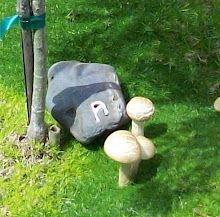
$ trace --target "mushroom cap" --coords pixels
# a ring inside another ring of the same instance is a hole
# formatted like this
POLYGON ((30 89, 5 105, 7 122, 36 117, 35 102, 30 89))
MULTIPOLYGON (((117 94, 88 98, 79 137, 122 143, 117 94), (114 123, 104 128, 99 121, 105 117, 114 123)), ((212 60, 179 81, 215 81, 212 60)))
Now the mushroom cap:
POLYGON ((219 97, 215 100, 214 105, 214 107, 215 111, 220 112, 220 97, 219 97))
POLYGON ((141 153, 140 146, 135 137, 131 132, 123 130, 118 130, 108 136, 104 144, 104 150, 107 155, 112 159, 118 162, 127 164, 128 163, 132 163, 136 161, 141 159, 141 153))
POLYGON ((128 103, 126 108, 128 116, 133 120, 138 121, 143 121, 149 119, 153 114, 155 110, 153 103, 148 99, 143 97, 133 97, 128 103))
POLYGON ((141 151, 141 159, 143 160, 147 160, 151 158, 155 155, 155 151, 156 151, 154 144, 147 138, 143 136, 136 136, 137 140, 140 145, 141 151))

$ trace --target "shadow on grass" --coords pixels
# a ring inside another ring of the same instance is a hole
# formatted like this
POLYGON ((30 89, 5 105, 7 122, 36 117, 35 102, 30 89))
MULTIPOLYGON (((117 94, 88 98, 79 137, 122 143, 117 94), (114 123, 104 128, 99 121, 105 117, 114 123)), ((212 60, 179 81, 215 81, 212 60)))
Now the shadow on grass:
POLYGON ((154 98, 162 98, 177 102, 188 101, 192 100, 200 104, 206 104, 211 101, 208 91, 209 84, 218 79, 218 63, 218 55, 214 52, 216 41, 215 23, 212 17, 215 13, 215 7, 209 5, 210 10, 205 10, 207 5, 204 3, 198 6, 195 3, 193 10, 198 11, 204 9, 205 13, 201 16, 200 20, 195 21, 192 15, 187 15, 181 12, 181 8, 186 4, 173 1, 164 1, 159 4, 153 1, 123 1, 121 2, 104 0, 106 1, 96 1, 96 4, 82 1, 83 9, 77 5, 59 12, 67 15, 71 8, 74 19, 67 18, 63 20, 63 28, 71 29, 64 34, 63 29, 59 29, 57 21, 57 35, 62 37, 53 38, 50 52, 50 62, 56 62, 62 60, 69 60, 74 59, 86 62, 101 62, 110 64, 116 67, 120 73, 120 78, 123 84, 123 90, 126 99, 134 95, 147 95, 154 98), (194 44, 197 38, 201 39, 199 44, 194 44), (203 63, 199 57, 204 57, 205 61, 203 63), (204 34, 211 34, 207 39, 204 34), (204 26, 201 26, 201 22, 204 22, 204 26))
POLYGON ((61 150, 64 151, 73 145, 73 141, 75 141, 75 140, 68 130, 62 127, 61 128, 61 150))
MULTIPOLYGON (((219 170, 220 160, 220 140, 219 127, 220 117, 216 114, 211 114, 205 117, 192 119, 190 122, 183 122, 181 127, 172 133, 176 135, 174 142, 169 136, 164 135, 162 139, 158 139, 159 145, 166 146, 169 144, 169 149, 163 153, 159 153, 154 159, 142 163, 138 178, 137 183, 142 184, 138 190, 131 203, 133 204, 137 204, 137 210, 143 210, 153 216, 160 215, 165 216, 173 210, 171 210, 180 208, 182 199, 191 198, 192 204, 195 196, 199 197, 200 199, 215 191, 218 184, 213 181, 219 170), (180 136, 185 136, 185 141, 183 142, 180 136)), ((197 203, 190 205, 193 206, 197 206, 197 203)))
POLYGON ((156 124, 151 124, 146 127, 145 127, 144 131, 144 135, 148 138, 153 139, 165 134, 167 131, 168 127, 167 123, 154 123, 156 124))
POLYGON ((140 165, 139 166, 139 171, 138 171, 136 183, 139 184, 144 184, 149 181, 154 177, 157 175, 157 171, 160 166, 162 161, 163 161, 163 156, 160 154, 156 154, 153 158, 149 160, 145 160, 141 161, 140 165))

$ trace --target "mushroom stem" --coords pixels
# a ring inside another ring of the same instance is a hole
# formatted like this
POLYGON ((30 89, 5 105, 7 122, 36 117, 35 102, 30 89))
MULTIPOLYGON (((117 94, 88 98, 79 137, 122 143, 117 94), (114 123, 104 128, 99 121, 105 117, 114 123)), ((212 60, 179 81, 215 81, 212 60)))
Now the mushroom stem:
POLYGON ((131 130, 133 135, 136 136, 144 136, 144 121, 138 121, 132 120, 132 128, 131 130))
POLYGON ((134 181, 134 176, 132 168, 134 163, 126 164, 122 163, 120 164, 119 173, 119 187, 123 187, 128 185, 132 182, 134 181))
MULTIPOLYGON (((140 121, 132 120, 132 127, 131 131, 133 135, 137 137, 138 136, 144 136, 144 121, 140 121)), ((138 172, 140 162, 142 161, 140 160, 137 161, 133 163, 132 164, 131 169, 131 173, 133 177, 136 177, 138 172)))

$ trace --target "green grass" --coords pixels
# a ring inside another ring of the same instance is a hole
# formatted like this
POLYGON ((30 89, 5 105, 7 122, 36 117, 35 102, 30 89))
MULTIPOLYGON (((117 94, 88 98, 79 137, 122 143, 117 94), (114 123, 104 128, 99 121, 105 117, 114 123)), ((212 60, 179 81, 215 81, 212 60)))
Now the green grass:
MULTIPOLYGON (((154 102, 156 109, 155 115, 145 126, 145 133, 157 146, 157 155, 150 161, 142 162, 136 183, 124 189, 117 188, 118 165, 106 157, 103 151, 103 138, 88 146, 81 145, 65 132, 63 136, 64 144, 61 150, 36 146, 33 152, 36 159, 44 158, 34 164, 22 155, 22 149, 11 144, 5 138, 13 132, 26 133, 26 117, 19 33, 18 27, 10 31, 1 46, 0 85, 0 169, 4 168, 6 175, 0 177, 0 209, 3 215, 8 211, 10 216, 29 217, 33 216, 128 217, 206 217, 220 217, 220 135, 219 131, 220 117, 213 110, 212 103, 220 93, 219 89, 210 94, 209 88, 219 81, 220 69, 220 24, 219 1, 179 1, 175 0, 159 1, 129 1, 103 0, 91 1, 79 0, 61 1, 49 0, 47 4, 48 58, 48 66, 60 60, 78 60, 86 62, 99 62, 113 65, 118 73, 126 100, 138 95, 148 97, 154 102)), ((4 2, 0 1, 1 6, 0 10, 1 18, 15 13, 15 1, 4 2)), ((47 122, 54 121, 47 113, 47 122)))

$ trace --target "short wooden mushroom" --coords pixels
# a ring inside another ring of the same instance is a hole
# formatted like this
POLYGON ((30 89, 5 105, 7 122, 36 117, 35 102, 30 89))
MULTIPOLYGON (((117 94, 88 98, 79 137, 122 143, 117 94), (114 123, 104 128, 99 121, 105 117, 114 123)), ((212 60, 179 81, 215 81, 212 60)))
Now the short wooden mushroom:
POLYGON ((155 154, 155 152, 156 150, 154 145, 151 140, 143 136, 137 136, 136 138, 139 144, 140 144, 141 152, 141 159, 144 160, 148 160, 152 158, 155 154))
POLYGON ((131 132, 123 130, 118 130, 120 131, 115 131, 115 132, 108 136, 104 144, 104 150, 107 155, 112 159, 120 163, 119 176, 119 186, 123 187, 124 186, 128 185, 129 183, 133 181, 134 177, 133 170, 132 170, 134 163, 140 160, 141 156, 141 149, 139 144, 137 140, 134 135, 133 136, 131 132))

